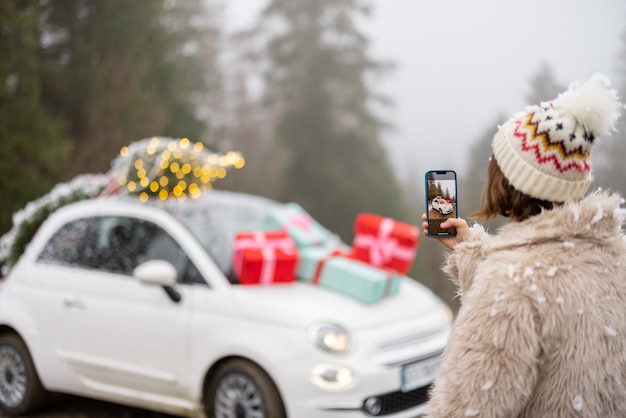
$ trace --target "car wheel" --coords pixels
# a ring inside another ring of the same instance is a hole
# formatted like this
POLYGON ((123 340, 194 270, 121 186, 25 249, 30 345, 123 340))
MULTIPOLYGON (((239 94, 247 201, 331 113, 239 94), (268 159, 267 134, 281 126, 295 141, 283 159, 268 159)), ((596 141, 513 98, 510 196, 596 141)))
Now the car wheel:
POLYGON ((46 397, 46 392, 39 379, 27 348, 23 341, 16 334, 5 334, 0 337, 0 411, 6 415, 17 416, 32 412, 42 406, 46 397))
POLYGON ((216 370, 207 388, 206 399, 206 410, 209 418, 285 418, 286 416, 283 404, 277 389, 271 379, 261 368, 246 360, 236 359, 221 364, 216 370))

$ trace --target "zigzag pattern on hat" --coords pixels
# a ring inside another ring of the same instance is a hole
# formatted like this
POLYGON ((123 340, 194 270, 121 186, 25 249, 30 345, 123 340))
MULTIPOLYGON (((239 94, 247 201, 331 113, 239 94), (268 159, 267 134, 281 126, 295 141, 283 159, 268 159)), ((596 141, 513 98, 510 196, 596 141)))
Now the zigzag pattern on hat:
POLYGON ((524 118, 515 121, 515 128, 513 134, 521 140, 521 147, 523 151, 529 152, 533 152, 537 163, 542 164, 552 162, 555 168, 561 173, 574 169, 579 172, 583 173, 592 171, 589 163, 590 153, 586 151, 580 146, 572 150, 568 151, 561 140, 554 142, 550 141, 549 131, 539 132, 539 122, 532 122, 535 112, 527 114, 524 118))

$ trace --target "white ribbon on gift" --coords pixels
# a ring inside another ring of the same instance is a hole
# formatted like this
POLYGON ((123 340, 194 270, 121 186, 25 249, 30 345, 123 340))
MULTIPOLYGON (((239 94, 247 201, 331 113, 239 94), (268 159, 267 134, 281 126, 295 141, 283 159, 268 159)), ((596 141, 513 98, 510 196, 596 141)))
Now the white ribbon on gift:
POLYGON ((369 250, 369 263, 378 267, 385 265, 395 258, 407 261, 412 260, 416 254, 416 249, 400 245, 397 238, 390 236, 395 222, 392 218, 384 218, 381 222, 377 236, 371 234, 357 233, 353 242, 354 246, 367 249, 369 250))
POLYGON ((241 273, 243 260, 242 250, 260 250, 263 258, 260 280, 261 285, 271 283, 275 272, 276 266, 275 251, 280 250, 290 255, 295 252, 295 248, 293 242, 289 237, 275 238, 269 238, 262 232, 256 231, 252 233, 252 237, 246 238, 240 238, 236 240, 235 247, 237 254, 236 266, 241 273))

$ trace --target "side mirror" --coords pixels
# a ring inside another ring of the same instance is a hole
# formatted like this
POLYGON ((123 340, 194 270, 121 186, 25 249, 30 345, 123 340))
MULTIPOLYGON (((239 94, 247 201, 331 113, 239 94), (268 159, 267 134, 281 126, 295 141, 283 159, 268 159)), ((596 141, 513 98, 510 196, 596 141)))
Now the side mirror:
POLYGON ((160 285, 163 286, 171 286, 176 283, 177 273, 176 269, 170 262, 163 260, 151 260, 141 264, 134 269, 133 276, 143 283, 160 285))
POLYGON ((173 265, 169 262, 164 260, 150 260, 141 264, 134 269, 133 276, 137 278, 140 282, 148 284, 158 285, 162 286, 167 295, 173 302, 178 303, 182 300, 182 295, 172 286, 176 283, 177 275, 177 271, 173 265))

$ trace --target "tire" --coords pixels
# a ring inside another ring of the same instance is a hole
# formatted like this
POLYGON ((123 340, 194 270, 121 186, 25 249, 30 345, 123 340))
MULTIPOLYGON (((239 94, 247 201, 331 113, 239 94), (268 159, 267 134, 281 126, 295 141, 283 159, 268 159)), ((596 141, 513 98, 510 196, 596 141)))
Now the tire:
POLYGON ((241 359, 236 359, 225 362, 217 367, 207 387, 205 396, 206 404, 206 410, 208 418, 287 418, 283 403, 276 387, 269 376, 259 367, 251 362, 241 359))
POLYGON ((0 336, 0 412, 5 415, 12 416, 18 416, 34 412, 44 404, 47 394, 40 381, 25 343, 16 334, 5 334, 0 336))

